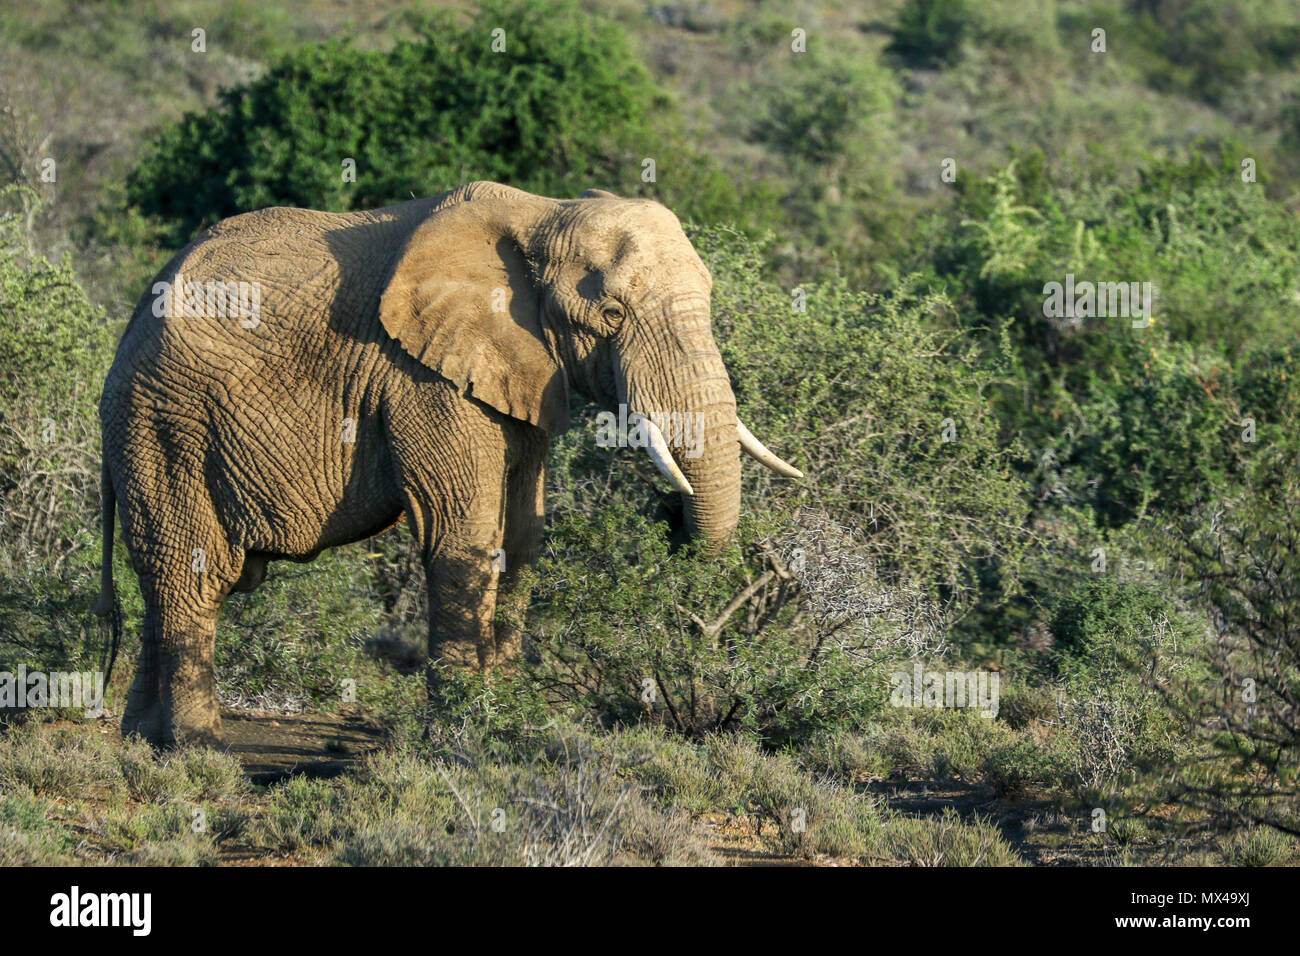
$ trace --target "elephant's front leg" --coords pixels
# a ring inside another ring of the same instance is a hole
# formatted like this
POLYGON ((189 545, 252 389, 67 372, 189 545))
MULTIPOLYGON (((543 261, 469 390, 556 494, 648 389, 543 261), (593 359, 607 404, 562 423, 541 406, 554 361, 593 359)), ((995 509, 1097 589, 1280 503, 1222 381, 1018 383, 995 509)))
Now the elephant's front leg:
POLYGON ((501 562, 504 566, 499 581, 500 601, 507 603, 499 609, 495 630, 495 669, 510 672, 521 654, 524 619, 529 599, 528 591, 515 586, 521 570, 536 561, 540 551, 545 519, 544 497, 546 448, 543 440, 511 473, 508 481, 505 514, 505 535, 501 562))
POLYGON ((499 573, 496 568, 501 539, 499 535, 493 540, 465 541, 446 548, 426 562, 429 596, 429 650, 431 660, 442 665, 490 671, 496 661, 493 621, 495 613, 499 573))
POLYGON ((498 584, 502 568, 505 495, 504 462, 493 479, 491 471, 479 471, 480 483, 455 496, 462 503, 441 533, 424 549, 429 598, 429 648, 431 661, 442 665, 490 671, 496 662, 493 620, 495 615, 498 584))

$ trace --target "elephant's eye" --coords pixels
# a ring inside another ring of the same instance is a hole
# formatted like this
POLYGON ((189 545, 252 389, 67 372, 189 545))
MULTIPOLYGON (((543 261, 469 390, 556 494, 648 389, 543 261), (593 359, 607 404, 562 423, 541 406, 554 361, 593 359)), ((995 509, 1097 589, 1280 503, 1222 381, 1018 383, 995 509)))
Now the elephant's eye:
POLYGON ((602 308, 602 314, 607 320, 614 321, 619 321, 624 317, 625 313, 623 308, 618 302, 608 302, 602 308))

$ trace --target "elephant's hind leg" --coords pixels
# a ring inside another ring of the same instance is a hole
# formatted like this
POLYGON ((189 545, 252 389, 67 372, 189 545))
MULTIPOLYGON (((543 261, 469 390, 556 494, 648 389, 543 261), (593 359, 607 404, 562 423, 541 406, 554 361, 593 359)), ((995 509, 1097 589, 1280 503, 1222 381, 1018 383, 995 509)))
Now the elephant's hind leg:
POLYGON ((122 720, 122 735, 137 735, 160 747, 194 744, 221 745, 221 723, 214 672, 215 633, 221 603, 233 585, 229 574, 216 575, 206 566, 205 558, 193 557, 189 565, 167 566, 141 575, 141 587, 146 606, 139 663, 122 720))
POLYGON ((122 731, 124 736, 137 735, 161 748, 196 743, 217 746, 221 741, 221 726, 212 662, 214 650, 216 615, 183 614, 162 604, 146 608, 140 661, 123 716, 122 731))

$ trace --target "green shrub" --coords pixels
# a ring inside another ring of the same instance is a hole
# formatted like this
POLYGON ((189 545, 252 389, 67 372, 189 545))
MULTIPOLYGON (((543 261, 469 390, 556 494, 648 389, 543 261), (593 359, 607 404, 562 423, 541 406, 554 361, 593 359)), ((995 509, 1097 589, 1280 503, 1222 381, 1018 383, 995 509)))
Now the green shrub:
MULTIPOLYGON (((1233 358, 1258 351, 1259 358, 1242 360, 1250 376, 1248 401, 1263 402, 1260 421, 1276 421, 1286 367, 1272 362, 1287 345, 1295 274, 1300 267, 1300 248, 1281 208, 1254 184, 1242 184, 1231 147, 1178 161, 1150 159, 1138 173, 1139 189, 1122 189, 1109 173, 1102 182, 1078 182, 1037 154, 1029 154, 987 179, 959 184, 960 200, 932 225, 934 240, 926 252, 936 281, 945 281, 964 324, 982 326, 989 349, 1005 347, 996 332, 1001 326, 1015 356, 1017 385, 999 393, 998 414, 1040 459, 1050 449, 1058 466, 1047 490, 1052 493, 1059 478, 1067 500, 1092 506, 1102 523, 1118 527, 1151 510, 1178 514, 1238 480, 1246 445, 1241 439, 1242 418, 1252 412, 1238 400, 1233 358), (1151 282, 1159 297, 1149 327, 1133 327, 1134 315, 1066 320, 1043 314, 1048 282, 1063 283, 1068 273, 1080 281, 1151 282)), ((1050 508, 1061 495, 1055 493, 1040 506, 1050 508)))
POLYGON ((70 260, 55 264, 35 249, 20 208, 24 187, 10 186, 0 189, 0 538, 4 543, 0 558, 0 571, 12 571, 41 561, 42 570, 53 570, 98 552, 95 544, 99 503, 97 386, 111 359, 112 340, 103 311, 93 306, 80 286, 70 260))
POLYGON ((981 560, 1016 566, 1023 548, 1024 486, 1012 469, 1017 443, 1003 441, 990 398, 1005 369, 984 359, 969 334, 934 331, 950 314, 951 305, 942 294, 922 294, 905 285, 891 296, 860 292, 835 275, 788 290, 765 278, 764 246, 716 229, 698 231, 695 243, 714 275, 714 324, 723 354, 732 374, 740 415, 764 440, 807 473, 807 482, 778 482, 762 471, 747 471, 747 510, 781 514, 808 507, 859 533, 865 557, 882 579, 897 586, 918 588, 930 601, 962 605, 976 590, 981 560))
POLYGON ((373 594, 367 568, 357 546, 327 552, 308 565, 281 563, 272 568, 265 583, 249 595, 231 595, 224 607, 217 631, 216 658, 219 691, 224 702, 238 706, 295 711, 311 704, 333 709, 349 700, 354 689, 357 702, 370 703, 380 692, 382 667, 364 653, 365 640, 380 627, 383 607, 373 594))
POLYGON ((967 0, 906 0, 899 10, 889 50, 908 66, 915 68, 939 68, 953 65, 961 59, 969 45, 978 45, 995 54, 1014 56, 1022 52, 1036 50, 1056 51, 1057 10, 1055 0, 982 0, 972 3, 967 0))
POLYGON ((1084 320, 1085 328, 1055 327, 1043 314, 1044 284, 1073 272, 1080 280, 1153 282, 1160 296, 1152 325, 1178 340, 1215 342, 1232 356, 1245 344, 1289 334, 1294 278, 1300 263, 1300 246, 1284 208, 1271 200, 1258 183, 1243 183, 1239 161, 1251 151, 1227 142, 1180 159, 1147 159, 1131 189, 1111 170, 1060 169, 1038 152, 1023 153, 1013 164, 982 180, 959 180, 960 201, 934 224, 936 239, 925 253, 960 304, 973 304, 982 322, 1014 315, 1019 336, 1050 362, 1098 366, 1115 364, 1117 337, 1130 323, 1084 320))
POLYGON ((1288 68, 1300 52, 1300 8, 1291 0, 1128 0, 1137 47, 1149 52, 1146 61, 1148 82, 1157 89, 1174 90, 1219 104, 1242 88, 1243 81, 1258 73, 1288 68))
POLYGON ((128 199, 145 212, 174 223, 174 242, 185 241, 196 229, 233 214, 274 204, 337 210, 370 208, 440 192, 474 179, 496 180, 541 193, 572 196, 593 185, 639 188, 643 156, 655 158, 683 214, 730 203, 706 158, 693 154, 671 130, 672 104, 655 86, 616 25, 582 15, 574 3, 533 4, 504 0, 483 5, 470 24, 460 28, 448 14, 415 20, 412 39, 401 39, 390 52, 363 50, 342 40, 298 48, 251 85, 224 92, 218 106, 162 131, 128 179, 128 199), (494 30, 504 30, 505 51, 493 52, 494 30), (343 162, 355 161, 355 182, 345 182, 343 162))
POLYGON ((14 672, 21 664, 33 670, 95 671, 104 668, 106 636, 88 610, 98 587, 100 539, 98 386, 111 359, 113 341, 104 312, 89 301, 69 260, 53 263, 36 247, 22 211, 24 197, 34 203, 34 195, 18 186, 0 188, 0 670, 14 672))
MULTIPOLYGON (((767 147, 781 161, 771 177, 779 186, 780 213, 769 226, 798 234, 798 249, 786 252, 795 260, 790 266, 806 272, 836 263, 852 263, 855 274, 886 266, 880 254, 898 228, 891 220, 900 178, 895 158, 900 148, 894 104, 901 92, 891 71, 875 60, 835 44, 812 55, 778 58, 760 81, 745 91, 756 113, 746 137, 767 147)), ((762 220, 757 208, 744 224, 752 225, 762 220)), ((759 204, 751 199, 745 206, 751 210, 759 204)))
POLYGON ((693 737, 725 729, 753 728, 779 739, 806 729, 861 719, 881 706, 880 682, 872 676, 875 665, 844 642, 818 641, 816 630, 788 630, 781 625, 791 612, 785 611, 759 635, 748 634, 742 617, 727 617, 717 633, 706 629, 735 596, 746 590, 748 569, 739 548, 728 551, 720 561, 690 552, 670 554, 667 540, 627 505, 606 507, 598 516, 571 515, 553 525, 542 561, 524 580, 534 590, 526 635, 540 661, 530 674, 548 700, 592 714, 607 725, 645 719, 693 737))
POLYGON ((1240 440, 1241 420, 1231 396, 1231 377, 1225 368, 1198 361, 1192 350, 1171 345, 1159 354, 1152 354, 1140 379, 1096 384, 1092 389, 1095 398, 1082 409, 1086 431, 1065 463, 1081 476, 1093 476, 1094 505, 1101 520, 1114 527, 1154 509, 1169 515, 1185 514, 1225 486, 1240 469, 1240 460, 1249 447, 1240 440))
POLYGON ((809 164, 827 166, 843 162, 850 151, 867 151, 873 146, 866 140, 882 136, 880 114, 892 112, 891 95, 895 88, 886 71, 870 63, 863 65, 844 59, 831 58, 817 63, 815 72, 798 71, 789 81, 775 86, 764 97, 764 112, 755 122, 752 136, 778 152, 809 164))
POLYGON ((955 62, 960 56, 962 43, 971 29, 972 13, 966 0, 907 0, 900 9, 889 49, 910 65, 917 67, 938 67, 955 62))

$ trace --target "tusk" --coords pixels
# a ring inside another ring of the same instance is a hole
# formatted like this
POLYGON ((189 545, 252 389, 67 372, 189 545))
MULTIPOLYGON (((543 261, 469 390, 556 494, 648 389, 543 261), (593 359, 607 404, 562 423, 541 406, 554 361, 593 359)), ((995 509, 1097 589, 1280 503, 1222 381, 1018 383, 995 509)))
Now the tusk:
POLYGON ((736 425, 739 439, 742 449, 752 457, 776 473, 785 477, 801 479, 805 477, 803 472, 784 461, 773 453, 757 439, 743 423, 737 419, 736 425))
POLYGON ((640 413, 634 413, 628 417, 629 423, 635 425, 637 421, 643 422, 648 441, 647 451, 659 471, 680 491, 689 496, 693 496, 693 489, 673 458, 663 434, 651 418, 640 413))

